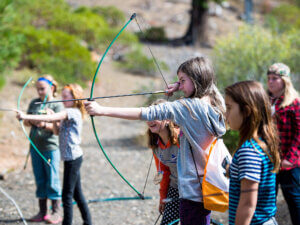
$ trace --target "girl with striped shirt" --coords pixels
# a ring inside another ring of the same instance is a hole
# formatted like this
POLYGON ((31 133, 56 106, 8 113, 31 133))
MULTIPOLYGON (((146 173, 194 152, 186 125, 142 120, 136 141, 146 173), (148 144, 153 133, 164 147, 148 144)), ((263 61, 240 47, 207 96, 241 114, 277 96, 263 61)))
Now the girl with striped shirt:
POLYGON ((278 148, 278 139, 276 129, 271 117, 271 108, 268 97, 261 84, 255 81, 244 81, 231 85, 225 89, 225 100, 227 109, 226 114, 227 121, 231 129, 239 131, 239 142, 238 147, 234 155, 229 169, 230 175, 229 204, 229 224, 241 225, 252 224, 275 225, 277 223, 274 217, 276 212, 276 191, 275 187, 276 181, 276 172, 278 171, 280 163, 280 158, 278 148))

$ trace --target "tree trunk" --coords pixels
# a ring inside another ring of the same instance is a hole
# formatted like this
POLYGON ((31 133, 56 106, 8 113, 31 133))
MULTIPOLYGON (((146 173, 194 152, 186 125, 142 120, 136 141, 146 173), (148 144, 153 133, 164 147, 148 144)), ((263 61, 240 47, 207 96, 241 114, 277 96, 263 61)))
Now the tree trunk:
POLYGON ((208 0, 192 0, 192 7, 190 19, 190 23, 186 33, 182 39, 187 44, 197 46, 204 45, 208 45, 208 36, 206 30, 207 30, 208 12, 208 0))

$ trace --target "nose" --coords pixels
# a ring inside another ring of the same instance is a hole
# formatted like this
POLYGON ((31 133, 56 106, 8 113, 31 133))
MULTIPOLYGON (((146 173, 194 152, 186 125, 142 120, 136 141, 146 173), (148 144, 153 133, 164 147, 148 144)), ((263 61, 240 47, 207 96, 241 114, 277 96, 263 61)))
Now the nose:
POLYGON ((179 90, 182 90, 183 88, 183 86, 180 82, 179 84, 179 90))

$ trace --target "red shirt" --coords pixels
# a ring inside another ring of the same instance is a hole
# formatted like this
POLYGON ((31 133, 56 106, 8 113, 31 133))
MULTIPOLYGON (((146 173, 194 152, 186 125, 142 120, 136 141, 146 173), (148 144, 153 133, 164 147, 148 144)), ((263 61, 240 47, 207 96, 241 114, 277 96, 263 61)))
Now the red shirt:
POLYGON ((272 104, 276 103, 275 104, 276 117, 277 126, 279 133, 280 138, 281 158, 282 160, 285 159, 294 165, 293 167, 287 168, 281 168, 281 170, 289 170, 300 166, 300 150, 299 152, 300 144, 300 99, 298 98, 294 100, 292 104, 283 108, 280 108, 280 104, 281 104, 283 100, 283 96, 282 96, 276 100, 272 100, 272 104))

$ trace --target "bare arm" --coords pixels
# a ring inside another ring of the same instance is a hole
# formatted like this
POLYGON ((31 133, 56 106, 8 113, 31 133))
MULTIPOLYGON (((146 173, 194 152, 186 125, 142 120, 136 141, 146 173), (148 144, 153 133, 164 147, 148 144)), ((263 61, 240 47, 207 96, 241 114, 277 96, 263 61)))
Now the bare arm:
POLYGON ((259 183, 249 180, 245 179, 241 179, 241 189, 240 198, 236 214, 235 224, 238 225, 249 225, 254 214, 256 207, 258 195, 258 189, 259 183))
POLYGON ((101 106, 97 103, 92 101, 88 102, 84 102, 87 113, 94 116, 105 116, 118 118, 132 120, 140 120, 141 118, 141 108, 125 108, 109 107, 105 107, 101 106))
POLYGON ((63 120, 66 119, 67 119, 67 112, 65 111, 63 111, 56 113, 48 115, 37 115, 25 114, 22 112, 18 111, 18 113, 17 118, 20 119, 24 120, 41 121, 50 122, 63 120))

